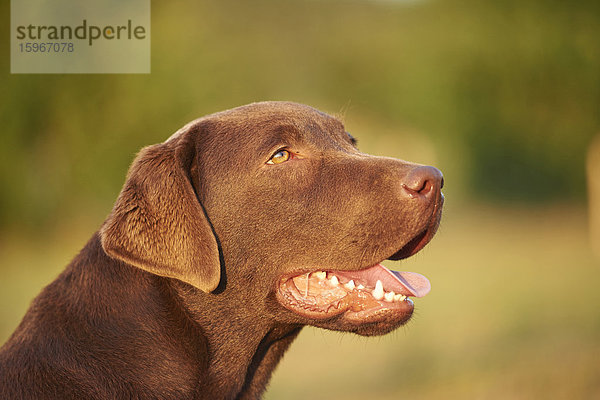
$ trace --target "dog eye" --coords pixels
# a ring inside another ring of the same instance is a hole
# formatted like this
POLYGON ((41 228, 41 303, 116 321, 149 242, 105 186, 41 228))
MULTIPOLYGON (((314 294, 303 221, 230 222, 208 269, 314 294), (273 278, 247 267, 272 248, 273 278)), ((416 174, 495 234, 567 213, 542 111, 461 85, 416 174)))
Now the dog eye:
POLYGON ((279 164, 288 161, 291 157, 291 153, 287 150, 283 149, 278 151, 267 161, 267 164, 279 164))

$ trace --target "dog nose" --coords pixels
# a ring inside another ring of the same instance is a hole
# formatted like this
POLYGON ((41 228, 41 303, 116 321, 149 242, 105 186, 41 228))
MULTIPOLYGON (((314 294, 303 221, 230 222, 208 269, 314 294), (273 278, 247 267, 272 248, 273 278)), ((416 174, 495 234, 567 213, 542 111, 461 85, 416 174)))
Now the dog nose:
POLYGON ((435 167, 427 166, 420 166, 411 170, 404 179, 402 186, 407 194, 411 197, 429 197, 440 191, 444 184, 444 180, 442 172, 435 167))

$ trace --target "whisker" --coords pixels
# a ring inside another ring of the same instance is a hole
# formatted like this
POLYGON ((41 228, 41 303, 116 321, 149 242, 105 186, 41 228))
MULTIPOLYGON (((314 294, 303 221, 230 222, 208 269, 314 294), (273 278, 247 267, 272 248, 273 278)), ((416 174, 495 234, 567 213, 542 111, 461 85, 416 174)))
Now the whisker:
POLYGON ((310 272, 307 272, 306 275, 306 280, 305 297, 309 296, 308 295, 309 289, 309 276, 310 272))

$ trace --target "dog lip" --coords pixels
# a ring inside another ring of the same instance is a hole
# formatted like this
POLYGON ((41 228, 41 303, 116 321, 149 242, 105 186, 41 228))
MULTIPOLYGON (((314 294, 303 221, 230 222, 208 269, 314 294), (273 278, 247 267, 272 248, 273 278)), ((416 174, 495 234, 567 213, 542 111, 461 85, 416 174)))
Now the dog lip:
POLYGON ((386 259, 397 261, 410 257, 418 252, 426 246, 432 239, 436 232, 441 220, 441 211, 446 199, 440 189, 437 193, 436 197, 432 204, 432 208, 430 216, 422 231, 418 233, 393 254, 386 259))
POLYGON ((425 247, 432 238, 433 234, 432 229, 428 228, 418 234, 409 241, 401 248, 393 254, 386 259, 397 261, 411 257, 425 247))
POLYGON ((416 235, 393 254, 386 259, 397 261, 413 256, 415 254, 425 247, 431 240, 435 234, 441 218, 440 211, 443 205, 444 197, 440 192, 438 201, 436 201, 431 217, 426 226, 421 232, 416 235))

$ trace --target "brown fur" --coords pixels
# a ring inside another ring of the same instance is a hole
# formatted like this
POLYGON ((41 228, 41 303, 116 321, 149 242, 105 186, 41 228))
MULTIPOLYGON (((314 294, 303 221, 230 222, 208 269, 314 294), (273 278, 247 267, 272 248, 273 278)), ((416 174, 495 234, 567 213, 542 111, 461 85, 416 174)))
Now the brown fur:
MULTIPOLYGON (((390 158, 368 156, 358 151, 338 120, 309 107, 291 103, 270 102, 253 104, 202 118, 187 125, 163 143, 144 148, 133 163, 124 186, 108 219, 61 275, 38 295, 17 329, 0 351, 0 399, 259 399, 283 353, 305 324, 368 335, 381 334, 398 327, 398 321, 384 319, 376 324, 352 325, 338 319, 313 321, 283 308, 275 298, 275 287, 282 275, 320 269, 358 270, 392 257, 429 223, 436 230, 442 198, 413 201, 402 192, 402 182, 409 184, 419 166, 390 158), (276 166, 264 164, 283 145, 295 151, 301 158, 276 166)), ((435 175, 438 193, 442 177, 435 175)))

